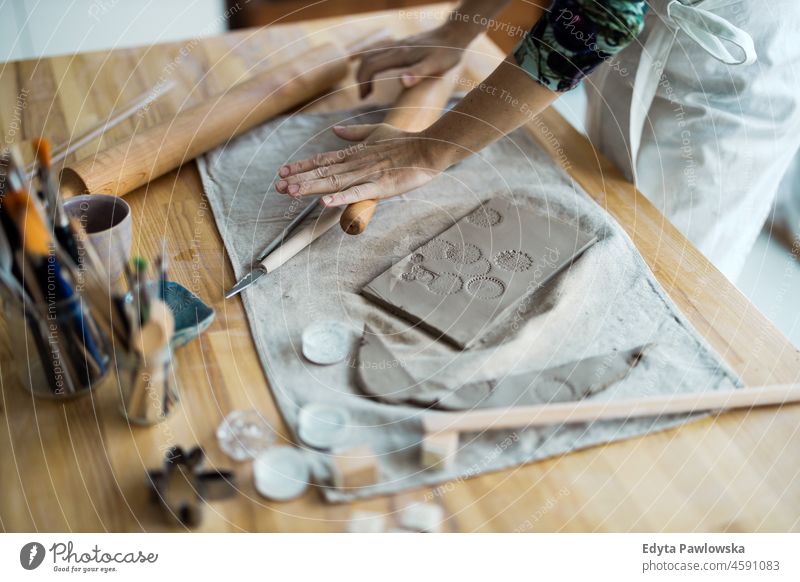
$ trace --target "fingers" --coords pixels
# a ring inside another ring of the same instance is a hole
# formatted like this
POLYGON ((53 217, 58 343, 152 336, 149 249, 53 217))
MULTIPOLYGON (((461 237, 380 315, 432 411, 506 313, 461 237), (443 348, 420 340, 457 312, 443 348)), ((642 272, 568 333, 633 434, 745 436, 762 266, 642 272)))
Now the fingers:
POLYGON ((309 194, 323 194, 337 192, 343 188, 363 181, 362 177, 373 173, 379 169, 375 164, 375 159, 372 157, 343 164, 321 167, 310 171, 287 177, 276 184, 276 190, 291 196, 301 196, 309 194))
POLYGON ((333 132, 340 138, 350 141, 363 141, 375 130, 382 124, 352 124, 354 125, 340 126, 333 126, 333 132))
POLYGON ((372 82, 375 76, 382 71, 404 67, 411 65, 421 58, 420 54, 416 51, 405 50, 396 46, 392 46, 372 53, 362 59, 356 75, 356 79, 359 84, 359 91, 361 98, 368 96, 372 89, 372 82))
POLYGON ((441 75, 443 72, 441 65, 431 58, 426 58, 418 63, 401 72, 400 77, 402 83, 405 88, 413 87, 426 78, 441 75))
POLYGON ((332 194, 337 193, 356 184, 362 183, 369 179, 370 173, 363 171, 352 171, 350 172, 336 173, 324 178, 303 181, 289 186, 287 190, 290 195, 295 197, 311 195, 332 194))
POLYGON ((349 157, 350 153, 344 150, 337 150, 318 154, 308 159, 295 161, 288 164, 284 165, 279 168, 278 174, 281 178, 285 178, 291 175, 311 170, 320 166, 332 165, 344 161, 349 157))
POLYGON ((347 205, 359 201, 379 198, 379 187, 373 182, 367 182, 354 185, 340 192, 326 195, 322 197, 322 203, 327 207, 331 207, 347 205))
MULTIPOLYGON (((363 149, 349 147, 344 149, 316 154, 310 158, 294 161, 279 168, 278 176, 283 179, 319 168, 341 163, 351 160, 354 156, 363 154, 363 149)), ((332 129, 336 135, 344 140, 361 142, 383 124, 354 124, 347 126, 336 126, 332 129)), ((285 180, 280 180, 276 186, 279 191, 283 191, 281 183, 285 180)))

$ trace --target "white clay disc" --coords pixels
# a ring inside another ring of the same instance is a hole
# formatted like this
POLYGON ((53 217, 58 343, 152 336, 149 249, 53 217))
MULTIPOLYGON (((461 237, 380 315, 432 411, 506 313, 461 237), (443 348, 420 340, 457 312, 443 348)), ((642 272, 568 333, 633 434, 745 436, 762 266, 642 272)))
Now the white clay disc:
POLYGON ((414 503, 406 507, 400 512, 399 519, 400 525, 407 530, 418 532, 439 532, 444 516, 444 511, 442 507, 433 503, 423 503, 414 503))
POLYGON ((301 440, 310 446, 319 449, 330 449, 342 443, 346 438, 349 431, 350 414, 343 408, 319 403, 313 403, 303 407, 300 411, 298 418, 298 434, 301 440))
POLYGON ((324 320, 308 325, 302 332, 302 349, 304 357, 315 364, 326 365, 342 362, 349 353, 352 341, 352 334, 350 328, 342 322, 331 320, 324 320))
POLYGON ((287 446, 275 446, 260 454, 253 463, 253 471, 255 486, 258 492, 266 498, 277 501, 286 501, 296 498, 304 492, 308 485, 310 474, 309 466, 304 455, 300 450, 287 446))

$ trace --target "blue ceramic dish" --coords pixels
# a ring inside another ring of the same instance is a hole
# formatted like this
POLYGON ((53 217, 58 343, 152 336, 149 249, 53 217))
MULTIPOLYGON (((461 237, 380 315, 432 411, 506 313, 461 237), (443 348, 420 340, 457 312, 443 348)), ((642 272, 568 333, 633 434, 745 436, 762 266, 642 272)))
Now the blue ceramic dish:
MULTIPOLYGON (((210 326, 215 316, 215 310, 204 303, 201 299, 177 282, 166 281, 165 300, 173 315, 175 322, 175 332, 171 343, 173 350, 183 346, 198 336, 210 326)), ((159 293, 159 281, 149 281, 148 289, 154 298, 159 293)))

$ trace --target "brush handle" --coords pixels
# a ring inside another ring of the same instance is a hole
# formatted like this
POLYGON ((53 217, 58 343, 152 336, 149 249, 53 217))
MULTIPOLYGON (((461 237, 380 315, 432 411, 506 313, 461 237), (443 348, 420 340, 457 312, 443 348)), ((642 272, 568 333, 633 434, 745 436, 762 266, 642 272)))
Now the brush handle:
POLYGON ((696 393, 602 401, 582 401, 510 408, 476 410, 460 413, 428 413, 422 418, 425 435, 450 432, 473 432, 577 423, 679 414, 773 405, 800 402, 800 384, 788 384, 696 393))
MULTIPOLYGON (((428 78, 413 87, 402 92, 385 117, 384 122, 404 131, 415 132, 422 131, 437 120, 451 95, 458 79, 460 69, 456 68, 440 78, 428 78)), ((340 224, 343 231, 351 235, 358 235, 365 231, 375 212, 378 200, 363 200, 347 206, 342 216, 340 224)))
POLYGON ((203 153, 222 144, 273 117, 305 102, 333 86, 344 78, 349 70, 346 51, 334 44, 328 43, 306 51, 303 56, 259 74, 195 106, 179 112, 172 118, 136 134, 118 144, 65 168, 61 175, 61 186, 66 196, 84 193, 101 193, 121 196, 174 169, 203 153))

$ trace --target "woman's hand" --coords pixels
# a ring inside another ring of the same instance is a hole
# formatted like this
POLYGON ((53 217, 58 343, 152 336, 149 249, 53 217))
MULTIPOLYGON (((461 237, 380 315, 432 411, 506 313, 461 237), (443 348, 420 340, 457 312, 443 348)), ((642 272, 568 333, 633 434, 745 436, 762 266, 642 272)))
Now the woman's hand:
POLYGON ((356 77, 359 84, 359 91, 362 99, 370 94, 374 77, 380 72, 397 68, 402 84, 407 88, 414 86, 426 77, 440 76, 458 64, 466 47, 475 36, 475 32, 465 26, 457 26, 452 23, 448 23, 437 28, 366 52, 362 58, 356 77))
POLYGON ((324 206, 341 206, 362 200, 386 198, 404 193, 425 184, 446 169, 448 157, 439 142, 425 138, 422 134, 404 132, 385 124, 338 126, 333 129, 336 135, 346 140, 360 142, 340 150, 317 154, 312 158, 296 161, 280 167, 276 190, 294 197, 310 195, 321 195, 324 206))

